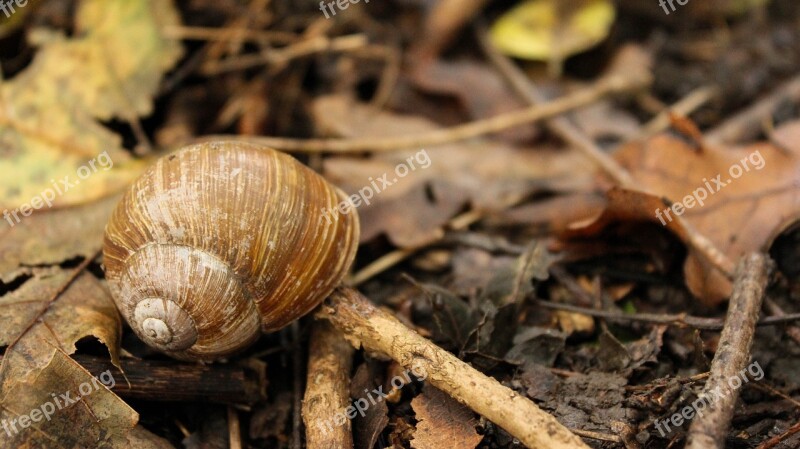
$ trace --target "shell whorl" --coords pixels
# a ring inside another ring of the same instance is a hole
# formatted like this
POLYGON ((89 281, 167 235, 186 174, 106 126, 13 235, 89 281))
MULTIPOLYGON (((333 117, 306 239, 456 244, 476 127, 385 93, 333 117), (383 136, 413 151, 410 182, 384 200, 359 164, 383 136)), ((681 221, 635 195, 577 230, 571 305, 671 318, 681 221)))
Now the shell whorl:
POLYGON ((125 193, 107 225, 104 246, 104 263, 110 289, 119 309, 139 337, 152 346, 177 358, 209 360, 230 354, 252 343, 262 331, 275 331, 310 311, 332 291, 345 275, 354 258, 358 240, 358 219, 354 211, 344 214, 333 212, 344 195, 313 171, 287 155, 268 149, 241 143, 227 142, 190 146, 159 160, 125 193))

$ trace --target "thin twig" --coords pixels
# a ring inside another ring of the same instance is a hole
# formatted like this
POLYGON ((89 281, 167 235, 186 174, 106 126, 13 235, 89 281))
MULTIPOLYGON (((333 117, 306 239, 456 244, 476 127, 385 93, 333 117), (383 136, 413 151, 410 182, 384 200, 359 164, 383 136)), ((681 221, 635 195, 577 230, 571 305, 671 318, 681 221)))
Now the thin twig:
POLYGON ((580 429, 569 428, 572 432, 579 436, 587 438, 610 442, 621 443, 623 439, 617 435, 614 435, 591 431, 580 430, 580 429))
POLYGON ((228 72, 248 69, 261 66, 270 65, 282 67, 294 59, 324 52, 348 52, 369 46, 366 36, 359 34, 331 38, 324 36, 318 36, 300 41, 280 49, 266 49, 259 53, 230 57, 223 60, 210 63, 203 67, 202 74, 207 75, 216 75, 228 72))
MULTIPOLYGON (((780 306, 776 303, 769 297, 767 297, 764 302, 767 309, 773 316, 778 317, 788 316, 787 315, 780 306)), ((788 336, 793 339, 796 343, 800 345, 800 328, 796 326, 792 325, 787 327, 785 331, 788 336)))
POLYGON ((796 433, 800 432, 800 421, 796 423, 781 434, 774 437, 764 442, 755 449, 770 449, 776 446, 783 441, 789 438, 796 433))
MULTIPOLYGON (((302 449, 303 446, 301 438, 302 419, 301 416, 303 390, 301 374, 303 365, 303 356, 302 351, 297 350, 292 352, 292 358, 293 384, 292 392, 293 396, 292 419, 292 445, 293 449, 302 449)), ((292 344, 300 348, 300 330, 298 321, 294 321, 291 325, 292 344)))
POLYGON ((241 41, 268 44, 288 44, 300 39, 301 35, 294 33, 270 30, 265 31, 242 28, 238 29, 228 28, 193 27, 187 26, 167 26, 161 30, 165 37, 188 40, 213 41, 241 41))
POLYGON ((765 120, 769 119, 780 104, 787 102, 795 103, 800 101, 800 76, 796 76, 778 87, 774 92, 705 133, 705 142, 715 144, 728 144, 739 143, 747 139, 755 137, 762 129, 765 120))
MULTIPOLYGON (((617 322, 642 322, 652 324, 658 324, 679 327, 688 327, 705 330, 720 330, 724 328, 724 320, 719 318, 710 318, 698 317, 685 314, 628 313, 594 309, 566 304, 556 303, 537 299, 536 304, 546 308, 571 312, 611 320, 617 322)), ((755 324, 759 326, 778 325, 800 320, 800 313, 768 317, 760 320, 755 324)))
POLYGON ((239 417, 235 408, 229 405, 227 408, 228 423, 229 445, 230 449, 242 449, 242 441, 239 417))
POLYGON ((643 81, 639 79, 632 80, 617 76, 609 76, 587 88, 546 103, 449 128, 441 129, 415 136, 411 135, 377 138, 309 139, 299 139, 275 137, 263 137, 228 135, 212 135, 199 138, 198 142, 226 140, 245 141, 281 150, 313 153, 320 152, 346 153, 367 151, 378 152, 393 151, 410 148, 432 147, 500 132, 513 127, 529 124, 549 118, 592 103, 608 95, 636 89, 643 87, 643 81))
MULTIPOLYGON (((581 130, 566 117, 557 117, 548 121, 549 128, 567 143, 574 146, 610 176, 618 185, 629 188, 633 187, 633 180, 629 173, 615 160, 605 152, 581 130)), ((483 50, 514 91, 532 105, 543 104, 548 100, 511 59, 498 51, 489 38, 485 26, 476 26, 476 35, 483 50)))
POLYGON ((687 116, 700 107, 715 97, 719 95, 720 91, 718 87, 709 85, 696 88, 683 98, 661 112, 642 127, 639 139, 645 139, 651 136, 667 129, 670 125, 670 114, 677 114, 683 116, 687 116))
MULTIPOLYGON (((567 143, 575 147, 602 169, 618 186, 629 189, 644 190, 636 185, 631 174, 566 117, 557 117, 548 121, 549 128, 567 143)), ((515 63, 496 49, 489 39, 485 27, 480 26, 476 28, 477 39, 490 60, 504 77, 517 94, 523 97, 531 104, 538 104, 545 101, 545 97, 515 63)), ((724 254, 715 247, 711 241, 697 231, 685 220, 680 220, 687 233, 690 245, 713 266, 729 277, 732 275, 733 265, 724 254)), ((681 105, 682 108, 706 101, 705 96, 713 95, 713 91, 701 92, 696 97, 692 98, 688 105, 681 105)))
MULTIPOLYGON (((347 280, 346 284, 352 286, 357 286, 401 262, 419 251, 444 238, 446 234, 446 230, 462 230, 484 218, 488 211, 471 210, 463 213, 451 219, 438 231, 439 237, 435 240, 419 246, 404 248, 398 248, 380 257, 364 267, 347 280)), ((508 198, 500 203, 501 209, 505 209, 514 206, 524 199, 524 195, 519 195, 508 198)))
POLYGON ((721 333, 717 351, 712 362, 709 378, 700 397, 709 403, 693 421, 688 433, 686 449, 723 449, 726 438, 740 390, 731 386, 730 379, 737 378, 741 386, 742 379, 738 378, 740 372, 745 370, 749 361, 753 338, 765 290, 768 283, 773 263, 766 255, 758 253, 743 256, 736 270, 735 281, 724 328, 721 333))

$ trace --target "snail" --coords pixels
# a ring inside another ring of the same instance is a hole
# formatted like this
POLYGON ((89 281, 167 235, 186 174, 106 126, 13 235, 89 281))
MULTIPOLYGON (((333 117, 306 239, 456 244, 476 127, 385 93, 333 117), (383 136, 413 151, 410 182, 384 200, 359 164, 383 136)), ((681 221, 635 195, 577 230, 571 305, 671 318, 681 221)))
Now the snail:
POLYGON ((348 197, 324 178, 289 155, 270 149, 240 142, 216 142, 188 146, 158 160, 124 194, 106 225, 103 249, 106 278, 116 306, 139 338, 149 345, 177 359, 209 361, 237 353, 255 341, 262 332, 274 332, 311 311, 339 285, 353 262, 358 245, 359 223, 354 207, 347 213, 336 213, 337 206, 348 197))

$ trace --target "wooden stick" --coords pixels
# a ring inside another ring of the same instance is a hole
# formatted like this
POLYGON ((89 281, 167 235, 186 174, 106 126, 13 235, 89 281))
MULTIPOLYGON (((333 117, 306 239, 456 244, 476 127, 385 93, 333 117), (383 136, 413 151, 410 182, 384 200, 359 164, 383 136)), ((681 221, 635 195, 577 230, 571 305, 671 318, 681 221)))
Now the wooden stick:
POLYGON ((776 108, 783 102, 795 102, 800 101, 800 76, 796 76, 776 88, 772 93, 705 133, 705 142, 718 145, 740 143, 745 140, 755 137, 763 128, 766 119, 770 119, 776 108))
POLYGON ((755 325, 758 319, 764 294, 773 264, 767 256, 757 253, 744 256, 736 269, 735 281, 729 305, 726 322, 720 337, 718 349, 713 359, 710 374, 700 398, 709 402, 701 411, 697 409, 697 416, 692 423, 688 435, 686 449, 724 449, 726 437, 739 393, 739 388, 732 385, 731 380, 737 378, 740 387, 743 381, 739 374, 746 371, 755 330, 755 325))
MULTIPOLYGON (((605 319, 620 323, 639 322, 651 324, 658 324, 683 328, 689 327, 706 330, 720 330, 724 328, 724 322, 721 318, 700 317, 688 315, 684 313, 676 314, 630 313, 607 310, 601 310, 561 303, 557 303, 541 300, 536 300, 537 304, 543 307, 556 310, 562 310, 605 319)), ((758 321, 755 326, 780 325, 800 320, 800 313, 767 317, 758 321)))
POLYGON ((210 135, 197 139, 194 143, 224 140, 244 141, 281 150, 312 153, 325 152, 343 153, 369 151, 376 152, 435 146, 469 139, 544 120, 592 103, 608 95, 641 88, 648 84, 649 80, 612 75, 598 81, 591 86, 546 103, 449 128, 435 130, 419 135, 407 135, 373 138, 313 139, 302 139, 229 135, 210 135))
MULTIPOLYGON (((565 116, 559 116, 548 120, 548 127, 566 143, 575 147, 591 160, 619 185, 628 188, 634 188, 634 183, 630 173, 626 170, 565 116)), ((509 57, 501 53, 492 43, 485 26, 481 25, 476 27, 476 36, 486 55, 516 94, 520 96, 531 105, 544 104, 547 100, 544 94, 532 83, 528 77, 509 57)))
POLYGON ((240 423, 237 411, 233 406, 229 405, 227 408, 227 412, 228 420, 227 418, 229 439, 229 449, 242 449, 242 441, 240 423))
POLYGON ((341 334, 326 321, 316 321, 313 326, 310 342, 307 382, 302 409, 303 420, 305 425, 306 443, 308 449, 352 449, 353 445, 351 423, 348 419, 344 424, 338 425, 330 420, 349 405, 350 395, 349 389, 351 368, 354 350, 341 334))
POLYGON ((348 287, 339 287, 317 313, 317 317, 329 320, 335 327, 342 331, 351 343, 368 351, 385 354, 409 370, 417 377, 421 377, 452 397, 499 426, 530 448, 553 449, 588 449, 587 445, 552 416, 542 410, 531 401, 475 369, 405 326, 393 316, 377 308, 358 292, 348 287))
POLYGON ((125 378, 109 360, 98 357, 77 355, 73 358, 95 376, 108 370, 114 375, 115 383, 112 391, 121 397, 154 401, 191 402, 207 402, 223 404, 239 404, 250 405, 266 397, 266 374, 254 368, 231 365, 207 365, 184 363, 178 363, 174 361, 150 361, 124 358, 121 362, 125 378))

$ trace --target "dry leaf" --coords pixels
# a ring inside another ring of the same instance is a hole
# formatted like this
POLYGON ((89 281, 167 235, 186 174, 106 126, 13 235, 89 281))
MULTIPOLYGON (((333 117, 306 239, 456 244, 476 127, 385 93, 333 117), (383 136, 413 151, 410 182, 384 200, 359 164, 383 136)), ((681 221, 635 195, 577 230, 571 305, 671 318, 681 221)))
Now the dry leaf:
POLYGON ((77 11, 75 37, 67 38, 51 31, 39 30, 32 35, 33 42, 41 47, 29 67, 11 80, 0 84, 0 177, 0 208, 13 210, 25 204, 38 208, 32 203, 63 206, 90 201, 117 191, 137 175, 146 164, 131 159, 121 146, 121 138, 100 124, 99 120, 121 119, 131 121, 152 111, 152 100, 163 73, 172 67, 181 55, 180 45, 175 41, 162 37, 161 30, 164 26, 180 24, 177 13, 170 1, 83 0, 77 11))
POLYGON ((0 282, 8 284, 21 276, 30 275, 32 268, 38 266, 58 265, 66 261, 73 260, 77 257, 87 258, 97 253, 101 249, 104 229, 113 208, 118 200, 118 196, 112 196, 84 206, 54 210, 39 214, 34 214, 12 227, 7 221, 0 221, 0 282))
MULTIPOLYGON (((644 192, 613 189, 607 193, 608 203, 606 209, 591 225, 578 232, 584 235, 595 233, 610 223, 620 221, 648 221, 663 224, 685 242, 689 242, 689 234, 683 226, 674 220, 674 213, 662 198, 684 205, 682 218, 697 231, 708 239, 734 263, 745 253, 766 249, 777 235, 800 218, 800 148, 793 144, 783 149, 764 143, 738 148, 705 148, 698 150, 680 138, 664 133, 643 143, 634 143, 620 150, 615 156, 633 176, 635 182, 644 192)), ((715 304, 728 297, 731 290, 731 282, 691 247, 684 268, 687 285, 693 294, 711 304, 715 304)), ((777 134, 783 141, 798 141, 800 127, 793 126, 777 130, 777 134)))
MULTIPOLYGON (((384 232, 394 244, 402 247, 417 246, 440 237, 440 227, 467 204, 483 210, 496 210, 503 199, 537 190, 560 191, 588 190, 593 182, 588 176, 595 168, 578 151, 541 148, 535 150, 514 148, 496 141, 474 141, 430 148, 380 154, 368 159, 345 156, 327 158, 324 163, 325 176, 349 194, 355 194, 386 174, 391 185, 374 194, 368 204, 362 203, 358 210, 362 227, 361 241, 369 241, 384 232), (396 177, 395 168, 416 156, 415 169, 402 178, 396 177)), ((315 103, 315 116, 318 126, 331 134, 349 137, 391 136, 417 134, 438 129, 437 125, 423 118, 378 111, 363 103, 356 103, 346 97, 331 96, 318 99, 315 103), (350 120, 337 120, 346 115, 350 120)))
MULTIPOLYGON (((93 204, 34 215, 12 228, 6 223, 0 227, 0 287, 4 293, 0 298, 0 346, 8 346, 0 370, 0 404, 8 420, 17 418, 17 414, 27 414, 31 408, 20 408, 19 404, 38 401, 37 407, 42 403, 35 394, 62 394, 66 385, 90 382, 92 377, 66 357, 68 361, 54 365, 61 355, 75 353, 77 341, 87 337, 95 338, 107 347, 112 361, 118 365, 118 350, 121 331, 121 321, 113 302, 104 286, 92 275, 84 272, 74 279, 76 262, 94 257, 100 249, 104 225, 117 198, 112 197, 93 204), (43 374, 49 369, 56 369, 70 364, 64 373, 43 374)), ((77 439, 86 447, 96 447, 90 437, 114 438, 118 447, 128 447, 122 429, 108 428, 118 420, 131 423, 125 432, 136 423, 136 415, 112 393, 106 392, 108 404, 114 404, 115 418, 98 423, 90 415, 96 411, 80 405, 80 414, 65 417, 95 428, 84 435, 73 434, 74 429, 60 426, 56 419, 38 423, 39 431, 28 429, 16 436, 21 444, 31 444, 35 447, 75 447, 54 445, 40 446, 37 438, 47 435, 66 444, 77 439), (89 422, 81 413, 89 413, 89 422)))
POLYGON ((473 412, 431 385, 425 384, 421 394, 412 400, 411 404, 416 414, 417 422, 416 429, 411 445, 413 449, 434 449, 455 448, 464 449, 475 448, 482 439, 475 429, 477 422, 473 412))
MULTIPOLYGON (((138 414, 96 379, 88 372, 61 351, 55 351, 50 361, 37 374, 28 379, 18 379, 7 388, 3 387, 3 398, 0 417, 10 428, 2 435, 3 447, 39 449, 44 448, 52 449, 97 448, 130 448, 127 436, 138 420, 138 414), (20 418, 27 415, 30 419, 20 418)), ((123 381, 119 375, 114 381, 123 381)), ((105 383, 113 384, 110 380, 105 383)))
POLYGON ((10 346, 3 359, 0 371, 0 391, 46 365, 58 349, 70 355, 76 350, 75 343, 84 337, 94 336, 108 348, 112 361, 118 366, 118 348, 121 329, 121 322, 114 304, 105 287, 89 273, 83 273, 70 283, 76 269, 64 269, 57 267, 33 268, 32 277, 18 288, 0 297, 0 346, 10 346), (65 291, 59 292, 69 283, 65 291))
MULTIPOLYGON (((430 94, 454 96, 463 105, 471 119, 486 118, 521 108, 528 105, 510 90, 507 83, 498 73, 496 69, 469 60, 453 61, 436 60, 429 63, 416 66, 411 74, 411 80, 418 89, 430 94)), ((523 142, 533 140, 538 135, 538 126, 512 128, 499 134, 513 142, 523 142)))

